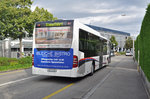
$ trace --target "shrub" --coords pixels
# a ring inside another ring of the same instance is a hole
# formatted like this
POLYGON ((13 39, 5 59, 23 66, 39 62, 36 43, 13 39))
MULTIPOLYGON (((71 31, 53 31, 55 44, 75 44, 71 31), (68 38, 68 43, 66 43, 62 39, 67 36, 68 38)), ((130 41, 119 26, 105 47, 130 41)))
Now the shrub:
POLYGON ((10 61, 10 66, 16 66, 20 64, 16 61, 12 61, 11 63, 10 61))
POLYGON ((32 64, 32 57, 30 56, 29 56, 19 59, 19 64, 32 64))
POLYGON ((20 59, 12 58, 0 57, 0 66, 13 66, 17 65, 21 64, 19 65, 26 64, 32 64, 32 57, 28 56, 20 59))
POLYGON ((30 68, 32 65, 32 57, 28 57, 30 56, 19 59, 13 58, 0 57, 0 71, 5 71, 12 70, 21 69, 30 68))
POLYGON ((10 63, 8 61, 9 58, 4 57, 0 57, 0 66, 8 66, 10 63))
POLYGON ((125 55, 125 52, 120 52, 121 55, 125 55))

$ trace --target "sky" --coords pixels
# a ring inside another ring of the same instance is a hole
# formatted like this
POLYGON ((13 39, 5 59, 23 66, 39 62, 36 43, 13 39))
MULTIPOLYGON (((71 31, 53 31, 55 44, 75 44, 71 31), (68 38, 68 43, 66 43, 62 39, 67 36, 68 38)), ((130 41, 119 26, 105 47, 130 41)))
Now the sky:
POLYGON ((90 24, 96 26, 102 27, 110 29, 117 30, 130 33, 132 36, 136 36, 139 34, 142 22, 143 19, 146 12, 147 5, 150 3, 150 0, 33 0, 33 3, 31 7, 32 11, 34 11, 35 7, 38 6, 38 7, 46 9, 56 17, 59 19, 78 19, 81 23, 86 24, 90 24))

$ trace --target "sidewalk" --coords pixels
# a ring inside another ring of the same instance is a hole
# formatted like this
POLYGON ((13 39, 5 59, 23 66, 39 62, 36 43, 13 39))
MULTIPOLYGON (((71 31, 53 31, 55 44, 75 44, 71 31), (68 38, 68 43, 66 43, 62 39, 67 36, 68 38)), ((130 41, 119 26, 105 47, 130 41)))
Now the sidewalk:
POLYGON ((148 96, 142 82, 141 77, 138 72, 136 68, 136 64, 133 62, 132 57, 118 56, 117 55, 118 59, 120 57, 124 57, 124 59, 120 63, 115 66, 111 65, 106 68, 112 68, 112 70, 108 76, 103 82, 103 83, 98 86, 94 92, 88 99, 148 99, 148 96))

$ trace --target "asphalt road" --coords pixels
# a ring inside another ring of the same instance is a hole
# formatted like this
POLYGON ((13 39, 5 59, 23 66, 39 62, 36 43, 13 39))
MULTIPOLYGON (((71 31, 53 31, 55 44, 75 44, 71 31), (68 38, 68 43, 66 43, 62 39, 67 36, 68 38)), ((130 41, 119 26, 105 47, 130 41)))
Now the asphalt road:
POLYGON ((110 65, 99 70, 95 72, 93 76, 89 76, 89 75, 85 77, 75 79, 71 78, 56 77, 32 75, 31 70, 31 69, 22 70, 10 72, 0 73, 0 99, 46 99, 50 98, 51 99, 148 99, 147 94, 142 83, 140 76, 136 70, 136 66, 133 61, 131 57, 121 56, 117 56, 112 58, 112 61, 110 65))

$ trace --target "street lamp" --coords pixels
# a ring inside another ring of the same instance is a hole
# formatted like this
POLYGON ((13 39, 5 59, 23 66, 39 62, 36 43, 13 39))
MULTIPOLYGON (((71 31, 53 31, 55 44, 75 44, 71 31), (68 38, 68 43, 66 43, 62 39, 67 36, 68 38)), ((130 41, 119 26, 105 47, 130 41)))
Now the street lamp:
MULTIPOLYGON (((133 59, 135 59, 135 51, 134 40, 136 39, 136 35, 134 33, 132 37, 133 41, 133 59)), ((138 32, 138 31, 137 30, 137 32, 138 32)))

